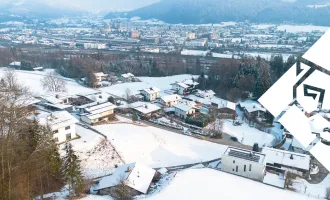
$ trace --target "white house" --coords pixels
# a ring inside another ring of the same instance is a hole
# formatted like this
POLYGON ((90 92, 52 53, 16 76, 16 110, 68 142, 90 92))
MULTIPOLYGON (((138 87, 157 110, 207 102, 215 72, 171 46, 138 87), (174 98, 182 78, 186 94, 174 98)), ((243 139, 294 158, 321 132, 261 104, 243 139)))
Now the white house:
POLYGON ((215 93, 213 90, 203 90, 205 91, 201 90, 197 90, 196 96, 198 96, 202 98, 206 98, 209 99, 214 97, 215 93))
POLYGON ((120 77, 121 80, 125 82, 131 82, 135 77, 132 73, 128 73, 126 74, 122 74, 120 77))
POLYGON ((178 95, 176 94, 172 94, 174 95, 169 95, 163 96, 159 99, 159 103, 167 107, 171 107, 177 105, 182 98, 178 95))
POLYGON ((48 125, 54 133, 53 136, 56 142, 60 143, 77 137, 76 130, 76 123, 79 121, 69 113, 66 111, 51 112, 36 111, 38 112, 36 116, 34 116, 39 122, 42 125, 46 126, 48 125))
POLYGON ((261 153, 251 151, 243 149, 231 147, 228 147, 226 151, 222 157, 222 163, 221 167, 223 171, 241 176, 260 181, 263 181, 264 176, 266 168, 266 155, 261 153))
POLYGON ((295 173, 302 176, 303 175, 308 172, 309 172, 310 168, 311 159, 309 155, 291 152, 272 148, 265 147, 262 149, 262 153, 266 155, 267 159, 267 166, 275 167, 278 168, 295 173))
POLYGON ((135 110, 138 114, 139 116, 146 117, 151 117, 151 115, 158 112, 161 108, 156 105, 149 103, 145 103, 143 104, 142 104, 138 106, 134 106, 133 110, 135 110))
POLYGON ((195 108, 192 107, 183 103, 179 103, 181 104, 178 104, 174 106, 175 110, 175 115, 181 118, 185 119, 187 116, 192 115, 195 113, 195 108))
POLYGON ((160 97, 159 93, 161 90, 155 87, 151 87, 140 91, 143 96, 144 96, 146 101, 153 101, 160 97))
POLYGON ((178 82, 171 84, 172 86, 172 90, 176 91, 178 94, 183 95, 188 95, 192 93, 196 90, 197 85, 199 85, 199 83, 194 81, 190 79, 179 82, 178 82))
POLYGON ((98 83, 102 81, 106 80, 107 76, 107 75, 102 72, 96 72, 98 73, 94 73, 94 75, 98 83))
POLYGON ((81 120, 86 123, 91 125, 104 121, 112 120, 111 119, 114 115, 114 110, 117 106, 109 102, 105 102, 107 103, 98 104, 84 109, 85 114, 81 116, 81 120))

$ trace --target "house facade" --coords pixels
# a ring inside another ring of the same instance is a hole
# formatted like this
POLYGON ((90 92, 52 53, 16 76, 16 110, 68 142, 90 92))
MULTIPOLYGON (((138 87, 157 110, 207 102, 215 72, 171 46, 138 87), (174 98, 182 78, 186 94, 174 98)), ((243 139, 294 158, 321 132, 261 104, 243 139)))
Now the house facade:
POLYGON ((188 95, 193 93, 197 91, 196 88, 199 84, 200 83, 193 81, 195 80, 184 80, 186 81, 178 82, 171 84, 172 86, 172 90, 176 91, 178 93, 176 94, 184 95, 188 95))
POLYGON ((259 181, 263 181, 264 175, 265 175, 266 165, 266 157, 264 154, 247 150, 232 147, 228 147, 226 151, 222 157, 222 164, 221 166, 223 171, 241 176, 259 181))
POLYGON ((181 104, 178 104, 174 106, 175 110, 175 115, 183 119, 184 119, 191 115, 195 114, 195 108, 192 107, 183 103, 179 103, 181 104))
POLYGON ((48 126, 50 127, 53 132, 53 137, 57 143, 61 143, 72 139, 77 137, 76 130, 76 123, 79 121, 71 115, 71 114, 66 111, 53 112, 49 113, 50 112, 37 111, 38 113, 36 117, 35 115, 35 119, 37 119, 41 125, 48 126))
POLYGON ((153 87, 151 87, 140 91, 141 93, 144 97, 145 101, 150 101, 148 102, 154 101, 158 98, 159 98, 160 95, 159 94, 161 90, 157 88, 153 87))
POLYGON ((178 104, 182 98, 178 95, 176 94, 172 94, 174 95, 167 95, 160 98, 159 101, 160 104, 166 107, 172 107, 178 104))
POLYGON ((111 120, 114 116, 114 110, 116 107, 116 106, 109 102, 105 102, 107 103, 98 104, 84 109, 84 113, 81 117, 81 120, 86 123, 92 125, 106 121, 111 120))

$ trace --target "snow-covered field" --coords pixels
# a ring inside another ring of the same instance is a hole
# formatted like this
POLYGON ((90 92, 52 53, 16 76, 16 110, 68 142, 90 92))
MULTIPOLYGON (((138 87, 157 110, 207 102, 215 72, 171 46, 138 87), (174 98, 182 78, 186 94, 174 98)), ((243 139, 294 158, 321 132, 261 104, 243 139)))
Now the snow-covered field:
POLYGON ((179 172, 171 182, 164 188, 158 192, 145 198, 147 199, 154 200, 164 200, 187 199, 191 200, 212 199, 239 200, 277 200, 281 199, 300 200, 312 200, 313 198, 285 190, 283 190, 241 177, 211 169, 203 168, 205 169, 189 169, 179 172))
POLYGON ((323 26, 305 25, 281 25, 277 27, 277 30, 281 31, 285 31, 292 33, 304 32, 308 32, 317 31, 326 32, 330 27, 323 26))
MULTIPOLYGON (((174 75, 176 76, 160 77, 136 77, 142 81, 142 82, 127 83, 117 84, 112 86, 101 88, 99 89, 101 90, 117 96, 121 97, 125 95, 125 91, 127 88, 132 92, 130 93, 135 94, 139 93, 139 89, 140 90, 152 87, 156 87, 162 90, 172 89, 170 84, 174 83, 177 81, 182 81, 186 79, 192 79, 193 75, 174 75)), ((194 78, 198 78, 195 75, 194 78)))
POLYGON ((108 125, 96 126, 95 128, 107 136, 116 149, 121 155, 126 163, 135 162, 139 161, 150 167, 164 167, 180 165, 210 160, 220 158, 228 146, 226 146, 208 142, 160 129, 152 127, 145 127, 128 124, 112 124, 108 125))
MULTIPOLYGON (((43 88, 41 84, 41 80, 45 77, 46 74, 53 71, 54 70, 46 70, 42 72, 36 71, 30 71, 16 70, 14 71, 20 84, 21 84, 29 88, 32 93, 37 94, 44 94, 48 92, 43 89, 43 88)), ((73 94, 89 92, 93 91, 92 89, 79 85, 78 83, 71 79, 60 77, 62 78, 66 81, 68 93, 73 94)), ((6 68, 0 68, 0 77, 1 77, 5 74, 6 68)))
POLYGON ((254 143, 258 143, 260 148, 261 146, 271 144, 272 140, 273 142, 274 137, 273 135, 260 131, 257 129, 250 127, 248 124, 244 123, 243 124, 239 126, 235 126, 232 124, 232 120, 227 120, 225 121, 224 122, 223 131, 228 134, 237 138, 239 142, 246 145, 253 146, 254 143))

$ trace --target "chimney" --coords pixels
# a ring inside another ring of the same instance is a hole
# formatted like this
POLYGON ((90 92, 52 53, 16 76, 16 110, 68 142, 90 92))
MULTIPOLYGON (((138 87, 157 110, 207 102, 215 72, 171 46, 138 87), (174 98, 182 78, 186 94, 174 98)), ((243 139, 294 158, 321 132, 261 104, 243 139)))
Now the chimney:
POLYGON ((58 100, 59 98, 59 94, 56 94, 55 96, 58 100))

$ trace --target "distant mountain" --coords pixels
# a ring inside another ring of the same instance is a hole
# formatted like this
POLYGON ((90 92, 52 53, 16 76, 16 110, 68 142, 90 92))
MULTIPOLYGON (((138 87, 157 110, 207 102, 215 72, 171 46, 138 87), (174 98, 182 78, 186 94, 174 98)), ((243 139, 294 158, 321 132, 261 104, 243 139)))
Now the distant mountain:
MULTIPOLYGON (((66 8, 55 7, 50 5, 50 4, 42 1, 36 0, 11 0, 13 1, 8 1, 0 2, 0 17, 3 16, 22 16, 32 18, 34 17, 39 18, 50 18, 75 15, 79 13, 78 11, 66 8)), ((5 20, 0 18, 0 22, 5 20)))
POLYGON ((110 13, 104 17, 109 18, 118 16, 131 18, 137 16, 143 19, 150 19, 155 18, 170 23, 196 24, 207 23, 217 23, 225 21, 242 21, 246 20, 263 23, 279 23, 283 22, 308 23, 318 25, 325 25, 330 26, 330 5, 329 1, 323 0, 161 0, 160 2, 138 9, 125 13, 110 13))

